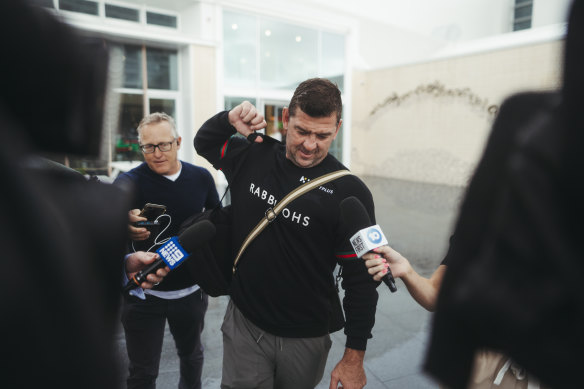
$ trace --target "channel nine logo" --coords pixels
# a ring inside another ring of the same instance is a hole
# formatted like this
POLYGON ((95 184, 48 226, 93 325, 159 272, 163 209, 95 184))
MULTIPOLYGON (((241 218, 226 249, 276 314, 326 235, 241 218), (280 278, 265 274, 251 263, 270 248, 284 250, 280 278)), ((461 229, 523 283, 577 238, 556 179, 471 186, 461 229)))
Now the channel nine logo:
POLYGON ((381 231, 382 230, 380 230, 374 226, 374 227, 369 228, 366 232, 366 236, 369 241, 370 242, 374 244, 380 244, 383 240, 383 235, 381 231))
POLYGON ((164 261, 169 267, 171 269, 173 269, 179 265, 187 256, 187 254, 183 247, 179 243, 177 237, 173 237, 162 247, 157 250, 157 252, 164 261))

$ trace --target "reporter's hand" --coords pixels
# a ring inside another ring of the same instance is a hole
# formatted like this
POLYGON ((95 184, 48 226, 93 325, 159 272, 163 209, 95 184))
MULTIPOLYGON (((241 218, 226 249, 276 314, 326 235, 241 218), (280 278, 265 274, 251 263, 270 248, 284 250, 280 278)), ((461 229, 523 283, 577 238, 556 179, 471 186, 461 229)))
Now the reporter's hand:
MULTIPOLYGON (((161 257, 156 253, 139 251, 129 255, 125 262, 126 273, 129 280, 138 272, 142 270, 161 257)), ((150 274, 146 277, 146 281, 142 282, 140 286, 143 289, 150 289, 163 280, 170 270, 168 266, 160 268, 154 273, 150 274)))
MULTIPOLYGON (((228 116, 230 124, 243 136, 247 137, 254 132, 268 127, 263 115, 259 113, 254 105, 247 101, 244 101, 229 112, 228 116)), ((263 140, 262 137, 257 137, 255 141, 260 144, 263 140)))
POLYGON ((146 240, 150 235, 150 231, 143 227, 134 227, 134 223, 138 221, 146 221, 147 218, 139 216, 141 211, 138 209, 134 209, 129 211, 129 225, 128 227, 130 239, 135 241, 139 241, 146 240))
POLYGON ((373 250, 374 252, 363 255, 363 259, 365 260, 365 264, 368 269, 369 274, 373 275, 373 279, 376 281, 380 281, 383 276, 387 273, 387 269, 390 269, 394 278, 400 278, 412 271, 409 261, 398 252, 388 246, 382 246, 373 250))

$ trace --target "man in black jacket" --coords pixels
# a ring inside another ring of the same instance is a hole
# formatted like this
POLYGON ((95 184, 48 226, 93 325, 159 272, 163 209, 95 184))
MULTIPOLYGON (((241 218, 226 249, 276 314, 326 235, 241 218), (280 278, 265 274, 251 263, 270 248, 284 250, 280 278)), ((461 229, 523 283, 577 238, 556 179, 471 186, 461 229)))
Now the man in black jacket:
MULTIPOLYGON (((329 333, 341 329, 342 323, 335 322, 334 303, 337 299, 333 272, 337 264, 342 265, 347 342, 345 354, 332 373, 331 386, 336 388, 339 382, 346 388, 362 388, 366 382, 363 361, 367 340, 371 336, 377 301, 376 282, 371 279, 362 261, 357 258, 349 243, 351 227, 340 222, 339 204, 346 197, 355 196, 366 206, 370 219, 374 221, 374 207, 371 193, 362 181, 350 174, 311 191, 290 203, 279 215, 247 248, 240 260, 232 280, 230 301, 222 328, 224 345, 222 388, 313 388, 321 380, 331 342, 329 333)), ((283 128, 288 131, 285 145, 268 137, 257 137, 252 144, 244 138, 266 126, 263 116, 247 101, 228 112, 223 112, 208 120, 197 133, 194 142, 197 151, 225 174, 230 185, 233 210, 234 233, 231 246, 239 248, 245 237, 272 206, 297 187, 324 174, 347 168, 327 152, 341 125, 342 101, 337 87, 326 79, 311 79, 299 84, 288 107, 283 110, 283 128), (240 169, 234 177, 234 169, 240 165, 240 169)))

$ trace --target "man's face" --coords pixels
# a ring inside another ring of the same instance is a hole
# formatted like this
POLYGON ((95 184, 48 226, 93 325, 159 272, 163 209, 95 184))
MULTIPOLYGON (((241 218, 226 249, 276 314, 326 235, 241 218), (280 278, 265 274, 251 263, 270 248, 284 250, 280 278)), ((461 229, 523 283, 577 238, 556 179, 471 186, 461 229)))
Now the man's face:
POLYGON ((175 140, 173 136, 172 129, 169 123, 164 121, 144 126, 141 131, 141 145, 159 145, 160 143, 173 142, 169 151, 162 152, 157 146, 152 154, 143 153, 145 161, 153 172, 162 175, 171 175, 177 173, 180 168, 180 164, 178 160, 178 150, 180 149, 181 137, 175 140))
POLYGON ((336 137, 342 122, 337 123, 336 112, 327 117, 318 118, 314 118, 304 113, 300 108, 296 108, 294 115, 291 116, 288 108, 283 108, 283 126, 286 131, 286 157, 296 165, 303 168, 309 168, 318 165, 327 155, 331 144, 336 137))

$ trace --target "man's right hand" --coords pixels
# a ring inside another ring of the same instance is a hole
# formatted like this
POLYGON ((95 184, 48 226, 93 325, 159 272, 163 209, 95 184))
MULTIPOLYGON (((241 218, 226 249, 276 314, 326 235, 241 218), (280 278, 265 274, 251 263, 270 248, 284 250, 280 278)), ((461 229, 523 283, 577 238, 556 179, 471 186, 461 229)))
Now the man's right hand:
MULTIPOLYGON (((242 135, 247 138, 252 133, 268 126, 263 115, 259 113, 255 106, 248 101, 244 101, 229 112, 228 116, 230 124, 242 135)), ((263 141, 262 137, 257 137, 255 141, 259 143, 263 141)))
POLYGON ((129 231, 130 239, 136 241, 141 241, 147 239, 150 235, 150 231, 143 227, 134 227, 134 223, 138 221, 144 221, 148 220, 144 217, 139 216, 140 212, 140 209, 134 209, 129 211, 129 228, 128 226, 129 231))

